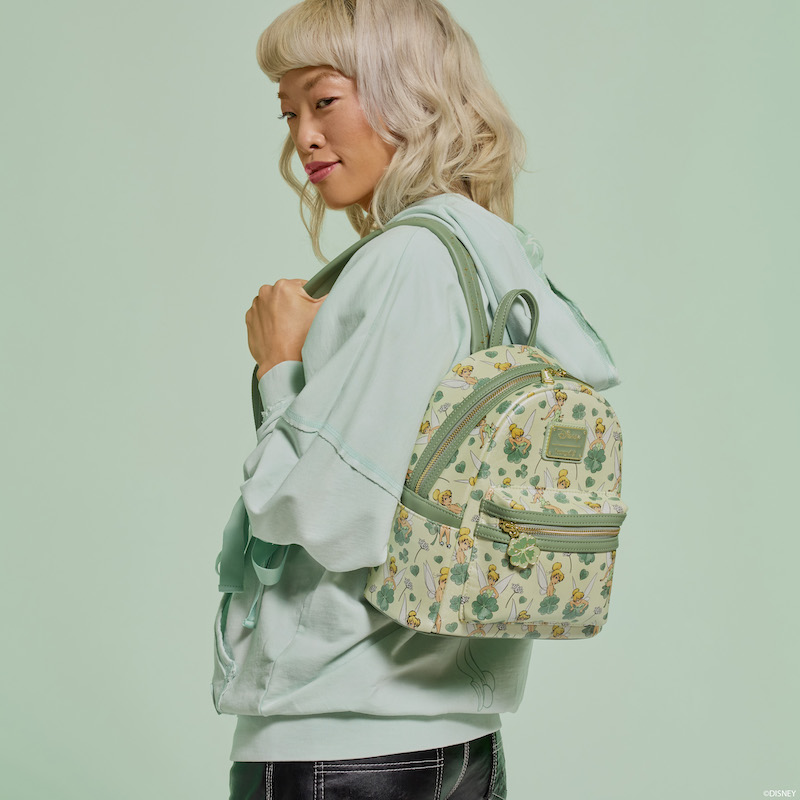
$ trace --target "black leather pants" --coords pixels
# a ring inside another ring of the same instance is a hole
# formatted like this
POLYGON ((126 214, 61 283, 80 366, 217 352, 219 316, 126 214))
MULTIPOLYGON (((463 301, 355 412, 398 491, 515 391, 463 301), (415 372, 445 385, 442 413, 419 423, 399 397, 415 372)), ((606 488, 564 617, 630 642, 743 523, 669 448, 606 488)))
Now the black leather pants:
POLYGON ((442 748, 358 759, 312 762, 234 762, 230 774, 231 800, 506 800, 506 779, 504 758, 499 732, 465 743, 442 748))

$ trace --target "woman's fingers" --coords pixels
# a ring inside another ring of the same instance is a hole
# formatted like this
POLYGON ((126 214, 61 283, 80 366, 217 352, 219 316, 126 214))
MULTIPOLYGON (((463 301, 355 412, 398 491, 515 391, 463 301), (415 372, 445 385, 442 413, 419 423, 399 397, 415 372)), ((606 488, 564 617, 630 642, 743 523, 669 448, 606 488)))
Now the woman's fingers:
POLYGON ((304 291, 305 279, 281 279, 272 284, 264 284, 259 290, 245 316, 248 333, 248 343, 251 353, 258 364, 262 374, 276 364, 286 360, 301 360, 301 350, 312 322, 325 298, 312 298, 304 291))

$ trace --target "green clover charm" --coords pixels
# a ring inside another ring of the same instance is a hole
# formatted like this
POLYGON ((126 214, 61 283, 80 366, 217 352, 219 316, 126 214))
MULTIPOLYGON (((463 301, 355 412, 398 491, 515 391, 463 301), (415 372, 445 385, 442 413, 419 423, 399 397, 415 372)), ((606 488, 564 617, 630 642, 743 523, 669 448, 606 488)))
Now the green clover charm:
POLYGON ((526 534, 521 534, 517 538, 513 538, 508 545, 507 554, 511 565, 518 568, 523 569, 533 565, 537 562, 540 552, 535 540, 533 537, 526 534))

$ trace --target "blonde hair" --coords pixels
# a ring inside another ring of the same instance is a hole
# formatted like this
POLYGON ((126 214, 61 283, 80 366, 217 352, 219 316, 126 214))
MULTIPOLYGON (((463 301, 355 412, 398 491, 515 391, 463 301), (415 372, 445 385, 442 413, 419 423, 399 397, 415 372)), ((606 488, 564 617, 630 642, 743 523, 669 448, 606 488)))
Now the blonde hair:
MULTIPOLYGON (((259 38, 256 54, 260 68, 276 83, 290 70, 327 64, 355 81, 360 103, 369 125, 397 150, 375 188, 368 213, 355 204, 345 209, 349 220, 361 237, 386 223, 407 206, 442 193, 460 193, 509 222, 513 222, 513 182, 525 159, 525 140, 486 76, 475 43, 438 0, 305 0, 278 16, 259 38)), ((280 173, 300 197, 301 214, 318 257, 322 257, 319 242, 326 205, 311 182, 301 183, 290 168, 295 146, 287 136, 280 159, 280 173)))

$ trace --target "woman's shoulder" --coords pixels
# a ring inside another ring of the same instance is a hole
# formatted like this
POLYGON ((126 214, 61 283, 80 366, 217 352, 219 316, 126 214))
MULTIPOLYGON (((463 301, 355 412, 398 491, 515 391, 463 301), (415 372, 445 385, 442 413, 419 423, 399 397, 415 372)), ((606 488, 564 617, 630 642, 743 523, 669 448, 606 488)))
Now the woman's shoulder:
POLYGON ((348 263, 339 280, 360 284, 362 293, 377 280, 384 282, 400 280, 405 284, 415 280, 424 282, 445 268, 455 276, 452 260, 446 247, 432 231, 418 226, 401 224, 384 231, 360 248, 348 263))

